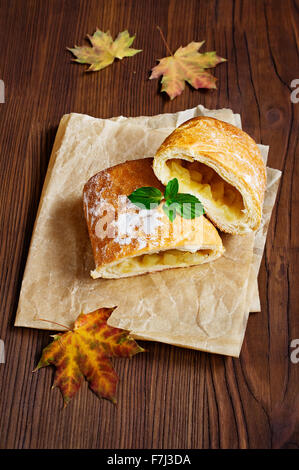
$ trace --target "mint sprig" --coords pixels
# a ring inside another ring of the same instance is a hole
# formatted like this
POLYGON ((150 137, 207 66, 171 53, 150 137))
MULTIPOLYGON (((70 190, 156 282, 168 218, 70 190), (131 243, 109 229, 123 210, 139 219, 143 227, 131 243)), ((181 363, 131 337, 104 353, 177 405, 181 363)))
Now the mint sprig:
POLYGON ((163 201, 165 201, 162 208, 164 212, 172 223, 178 213, 182 218, 189 219, 193 219, 204 214, 204 208, 202 204, 196 196, 186 193, 178 193, 179 187, 178 179, 175 178, 169 181, 165 189, 164 196, 159 189, 152 187, 142 187, 136 190, 129 195, 128 198, 134 204, 143 209, 152 209, 158 206, 163 201))

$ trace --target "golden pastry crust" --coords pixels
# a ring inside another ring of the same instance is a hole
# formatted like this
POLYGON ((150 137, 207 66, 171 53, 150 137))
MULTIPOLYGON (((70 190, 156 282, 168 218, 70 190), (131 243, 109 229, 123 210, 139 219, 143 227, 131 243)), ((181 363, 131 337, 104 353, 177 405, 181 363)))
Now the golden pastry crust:
POLYGON ((170 160, 180 159, 176 161, 200 162, 215 171, 221 178, 241 194, 243 206, 234 220, 229 220, 219 208, 205 197, 200 188, 191 187, 187 188, 188 185, 180 184, 180 191, 189 192, 197 196, 204 205, 207 215, 222 231, 235 234, 242 234, 258 228, 261 220, 264 195, 266 184, 266 168, 257 144, 250 136, 240 129, 232 125, 210 117, 197 117, 185 122, 166 138, 158 150, 154 159, 153 167, 156 177, 165 185, 175 175, 169 171, 170 160))
POLYGON ((203 250, 200 262, 187 264, 199 264, 218 258, 224 251, 222 241, 215 227, 203 216, 191 220, 183 219, 178 215, 172 223, 162 209, 162 204, 157 208, 150 210, 138 208, 128 200, 127 196, 138 188, 145 186, 152 186, 160 189, 163 194, 165 189, 155 176, 152 169, 153 159, 148 158, 126 162, 102 171, 91 178, 84 186, 83 195, 84 211, 94 256, 96 268, 91 272, 92 277, 125 277, 175 267, 185 266, 186 262, 179 262, 172 265, 165 264, 146 265, 151 260, 145 259, 145 266, 136 266, 120 272, 119 263, 132 258, 139 261, 141 256, 171 250, 178 250, 179 257, 189 251, 203 250))

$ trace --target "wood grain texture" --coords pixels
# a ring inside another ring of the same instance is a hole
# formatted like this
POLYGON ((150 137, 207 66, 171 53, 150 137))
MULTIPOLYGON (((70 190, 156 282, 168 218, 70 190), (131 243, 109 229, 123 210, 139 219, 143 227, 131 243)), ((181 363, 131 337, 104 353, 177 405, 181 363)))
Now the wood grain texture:
POLYGON ((298 184, 299 178, 298 139, 299 105, 290 102, 291 80, 299 78, 298 44, 299 2, 294 0, 35 0, 0 0, 0 78, 5 82, 6 102, 0 105, 1 287, 0 337, 5 341, 6 364, 0 364, 0 448, 299 448, 299 364, 290 362, 290 341, 299 337, 299 279, 298 184), (66 410, 62 410, 62 400, 58 390, 50 391, 54 373, 48 368, 36 374, 31 373, 43 348, 49 341, 49 332, 13 327, 21 282, 37 207, 57 126, 62 115, 69 112, 79 112, 105 118, 120 115, 137 116, 179 111, 200 103, 209 108, 229 107, 241 114, 244 129, 259 142, 270 145, 269 165, 284 172, 272 219, 259 278, 262 312, 250 316, 240 360, 153 343, 147 344, 148 352, 131 360, 113 361, 121 380, 116 407, 95 397, 85 385, 66 410), (158 81, 148 81, 149 71, 166 52, 155 25, 161 26, 172 50, 193 40, 206 39, 205 50, 215 50, 229 61, 212 71, 219 80, 217 91, 196 91, 187 86, 183 95, 172 102, 159 93, 158 81), (86 33, 92 34, 97 26, 114 34, 125 29, 137 34, 134 47, 143 49, 142 53, 114 64, 98 73, 84 74, 84 67, 73 63, 65 47, 83 43, 86 33))

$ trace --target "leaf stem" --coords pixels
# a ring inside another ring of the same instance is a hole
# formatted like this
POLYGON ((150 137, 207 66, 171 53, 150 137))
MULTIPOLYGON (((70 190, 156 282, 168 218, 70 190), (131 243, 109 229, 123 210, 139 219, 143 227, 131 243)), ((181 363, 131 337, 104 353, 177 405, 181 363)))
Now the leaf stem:
POLYGON ((64 328, 69 331, 73 331, 71 329, 66 326, 62 324, 57 322, 44 319, 40 318, 37 318, 36 321, 43 321, 55 324, 64 328))
POLYGON ((158 29, 162 39, 168 52, 172 57, 173 55, 168 45, 164 35, 160 27, 157 24, 157 29, 158 29))

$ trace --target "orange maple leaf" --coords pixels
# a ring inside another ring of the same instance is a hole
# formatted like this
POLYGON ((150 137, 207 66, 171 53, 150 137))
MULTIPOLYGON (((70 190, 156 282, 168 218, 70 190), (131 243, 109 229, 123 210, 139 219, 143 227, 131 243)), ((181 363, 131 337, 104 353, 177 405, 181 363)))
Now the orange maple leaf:
POLYGON ((167 93, 172 100, 182 93, 185 87, 185 82, 187 82, 196 89, 203 88, 211 89, 216 87, 216 78, 205 70, 214 67, 227 59, 220 57, 214 52, 199 53, 198 51, 205 41, 199 42, 191 42, 185 47, 181 47, 172 55, 160 27, 159 30, 170 56, 158 60, 159 64, 152 69, 152 73, 149 79, 156 79, 163 75, 161 82, 162 84, 161 90, 167 93))
POLYGON ((107 321, 113 309, 102 308, 87 314, 80 314, 76 320, 73 329, 63 333, 56 334, 52 343, 45 347, 40 360, 34 372, 42 367, 50 365, 56 366, 56 372, 53 387, 59 387, 62 393, 65 407, 80 387, 85 377, 91 389, 100 397, 108 399, 116 403, 115 395, 118 377, 109 359, 111 357, 131 357, 136 354, 144 351, 129 334, 128 331, 108 326, 107 321))

